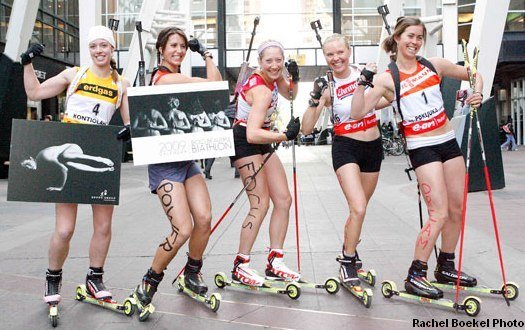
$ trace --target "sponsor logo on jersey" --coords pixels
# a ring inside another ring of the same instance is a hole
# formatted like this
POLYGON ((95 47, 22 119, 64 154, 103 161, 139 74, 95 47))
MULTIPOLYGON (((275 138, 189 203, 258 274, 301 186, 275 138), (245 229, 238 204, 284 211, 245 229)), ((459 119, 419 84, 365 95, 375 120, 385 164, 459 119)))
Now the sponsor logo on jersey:
POLYGON ((116 97, 117 97, 118 91, 113 89, 108 88, 96 85, 94 84, 82 83, 78 86, 77 90, 83 91, 85 92, 94 94, 112 99, 116 97))
POLYGON ((353 81, 351 82, 337 87, 336 91, 336 95, 338 99, 343 99, 349 96, 352 96, 354 92, 358 85, 357 86, 357 81, 353 81))
MULTIPOLYGON (((414 75, 403 80, 400 84, 401 89, 400 94, 403 95, 406 93, 411 89, 419 85, 423 82, 432 77, 435 76, 435 73, 427 67, 423 67, 423 69, 418 72, 414 75)), ((439 84, 439 78, 436 83, 439 84)))

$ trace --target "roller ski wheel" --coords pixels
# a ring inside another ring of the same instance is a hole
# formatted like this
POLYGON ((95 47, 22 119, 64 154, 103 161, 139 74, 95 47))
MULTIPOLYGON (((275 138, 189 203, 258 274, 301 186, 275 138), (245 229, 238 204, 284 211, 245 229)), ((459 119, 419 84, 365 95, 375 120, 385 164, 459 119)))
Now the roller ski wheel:
POLYGON ((363 290, 360 285, 352 286, 343 282, 341 282, 341 285, 345 288, 355 297, 367 308, 370 308, 372 303, 373 292, 369 289, 368 288, 363 290))
POLYGON ((124 307, 124 314, 127 316, 132 317, 135 313, 137 309, 137 307, 135 301, 131 298, 126 298, 124 301, 123 305, 124 307))
POLYGON ((293 283, 291 283, 286 286, 287 296, 293 300, 295 300, 299 298, 301 294, 301 288, 297 285, 293 283))
POLYGON ((375 270, 371 269, 368 271, 362 270, 364 269, 359 269, 357 272, 360 279, 364 281, 369 285, 373 287, 375 286, 377 277, 377 274, 375 270))
MULTIPOLYGON (((518 297, 519 293, 519 287, 516 283, 512 282, 507 282, 506 286, 507 288, 507 292, 505 292, 505 286, 503 285, 497 289, 484 286, 475 286, 473 287, 459 286, 459 290, 464 291, 488 294, 502 295, 502 296, 510 301, 514 300, 518 297)), ((456 290, 456 285, 453 283, 444 283, 432 282, 432 284, 441 289, 448 290, 456 290)))
POLYGON ((135 292, 133 292, 129 298, 127 298, 134 306, 134 310, 133 315, 137 310, 139 313, 139 320, 140 322, 144 322, 148 319, 150 315, 154 313, 155 309, 155 306, 151 303, 147 305, 142 305, 140 301, 135 292))
POLYGON ((334 278, 328 278, 325 282, 324 287, 328 294, 336 294, 340 289, 340 285, 338 280, 334 278))
POLYGON ((53 303, 49 304, 49 317, 52 327, 57 327, 58 325, 59 314, 58 313, 58 304, 54 304, 53 303))
POLYGON ((502 286, 501 290, 505 298, 511 301, 515 300, 519 295, 519 286, 515 283, 511 282, 507 282, 506 285, 506 292, 505 290, 505 286, 502 286))
POLYGON ((225 274, 221 272, 218 272, 214 277, 214 282, 217 287, 222 289, 223 288, 226 286, 227 278, 225 274))
MULTIPOLYGON (((185 284, 184 279, 184 275, 180 275, 176 282, 178 289, 179 293, 183 293, 187 295, 191 298, 199 302, 204 303, 208 307, 214 312, 217 312, 220 306, 220 302, 222 298, 219 293, 214 293, 209 296, 207 295, 199 294, 189 289, 185 284)), ((217 277, 221 275, 217 274, 216 273, 215 278, 216 286, 217 284, 217 277)))
POLYGON ((114 300, 110 298, 100 299, 95 298, 89 294, 84 284, 82 284, 77 286, 76 291, 76 296, 75 298, 77 301, 84 302, 95 305, 130 316, 136 311, 133 307, 133 303, 128 297, 123 304, 121 304, 114 300), (127 308, 126 306, 126 302, 129 301, 127 308))
POLYGON ((382 284, 381 291, 384 297, 387 298, 391 298, 397 290, 397 288, 394 282, 388 281, 384 281, 382 284))
POLYGON ((473 296, 469 296, 463 301, 462 305, 464 308, 465 313, 470 316, 473 317, 477 316, 481 310, 481 300, 478 298, 473 296))
POLYGON ((286 283, 286 287, 275 285, 272 284, 276 281, 267 280, 260 286, 252 286, 236 281, 230 279, 222 272, 218 272, 214 277, 214 283, 218 288, 233 287, 246 290, 253 291, 263 292, 275 294, 281 294, 286 295, 290 298, 294 300, 298 299, 301 294, 301 287, 299 283, 295 282, 284 282, 280 281, 280 283, 286 283))
POLYGON ((397 287, 395 283, 391 281, 383 281, 381 291, 385 298, 390 298, 394 295, 406 300, 415 301, 422 303, 437 305, 450 309, 457 311, 464 311, 468 316, 474 317, 478 315, 481 310, 481 300, 477 297, 472 296, 468 296, 461 304, 457 304, 453 301, 448 299, 440 298, 442 299, 433 299, 415 295, 415 294, 408 293, 405 291, 398 291, 397 287))

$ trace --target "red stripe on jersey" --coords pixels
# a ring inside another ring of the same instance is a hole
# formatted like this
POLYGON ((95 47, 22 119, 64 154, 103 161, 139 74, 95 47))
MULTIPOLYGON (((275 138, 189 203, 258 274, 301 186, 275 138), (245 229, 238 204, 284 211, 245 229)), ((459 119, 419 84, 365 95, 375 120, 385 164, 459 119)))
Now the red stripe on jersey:
POLYGON ((428 132, 438 128, 442 126, 446 123, 447 117, 446 113, 443 109, 439 114, 434 117, 427 120, 421 120, 414 123, 408 124, 403 124, 404 130, 406 136, 416 135, 428 132))
POLYGON ((349 133, 353 133, 366 130, 373 127, 377 125, 377 120, 375 112, 370 116, 366 116, 360 120, 349 122, 345 122, 334 126, 334 133, 337 135, 343 135, 349 133))

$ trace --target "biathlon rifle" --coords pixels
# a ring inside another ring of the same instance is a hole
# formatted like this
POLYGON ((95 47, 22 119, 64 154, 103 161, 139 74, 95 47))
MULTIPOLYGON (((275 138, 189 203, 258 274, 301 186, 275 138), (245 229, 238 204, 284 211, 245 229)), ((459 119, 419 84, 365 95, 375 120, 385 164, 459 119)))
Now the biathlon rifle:
POLYGON ((386 18, 386 16, 390 13, 387 5, 386 4, 384 5, 378 6, 377 9, 378 12, 382 17, 384 24, 385 28, 390 36, 391 34, 391 28, 386 18))
POLYGON ((140 56, 138 72, 139 86, 145 86, 145 64, 143 50, 143 46, 142 42, 141 33, 143 30, 141 21, 136 21, 135 26, 138 33, 139 46, 140 52, 140 56))
POLYGON ((320 21, 318 18, 318 20, 310 22, 310 24, 311 28, 315 31, 316 37, 322 49, 323 46, 321 37, 318 31, 322 29, 322 26, 320 21))
POLYGON ((237 81, 235 88, 235 99, 240 91, 246 79, 250 76, 254 69, 249 67, 249 60, 256 31, 257 26, 260 20, 259 16, 256 16, 253 23, 254 24, 252 33, 246 58, 244 62, 241 65, 237 81))

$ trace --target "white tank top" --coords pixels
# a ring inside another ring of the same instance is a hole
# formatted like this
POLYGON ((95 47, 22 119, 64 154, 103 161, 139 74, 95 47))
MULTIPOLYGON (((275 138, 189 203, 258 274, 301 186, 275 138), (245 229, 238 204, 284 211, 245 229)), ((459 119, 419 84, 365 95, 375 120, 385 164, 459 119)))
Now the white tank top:
POLYGON ((403 124, 406 136, 422 134, 436 129, 446 124, 447 118, 440 89, 440 80, 439 75, 427 67, 418 62, 417 69, 414 73, 408 74, 400 72, 400 104, 403 117, 403 124))
POLYGON ((249 113, 253 107, 247 103, 245 93, 252 88, 261 85, 265 86, 271 90, 272 94, 272 98, 270 103, 268 104, 265 119, 262 127, 269 129, 271 124, 271 117, 277 105, 278 97, 278 90, 275 82, 272 84, 267 84, 266 82, 259 74, 255 73, 250 77, 242 87, 239 98, 238 98, 235 124, 242 124, 246 125, 248 118, 249 113))
MULTIPOLYGON (((334 77, 335 88, 334 92, 333 109, 333 114, 332 118, 334 126, 334 131, 336 135, 343 135, 348 133, 352 133, 365 130, 373 127, 378 124, 374 108, 360 120, 355 120, 351 118, 351 104, 354 93, 357 86, 357 80, 359 76, 359 72, 357 68, 351 65, 351 73, 347 78, 341 79, 334 77)), ((365 94, 369 89, 368 85, 365 90, 365 94)))

